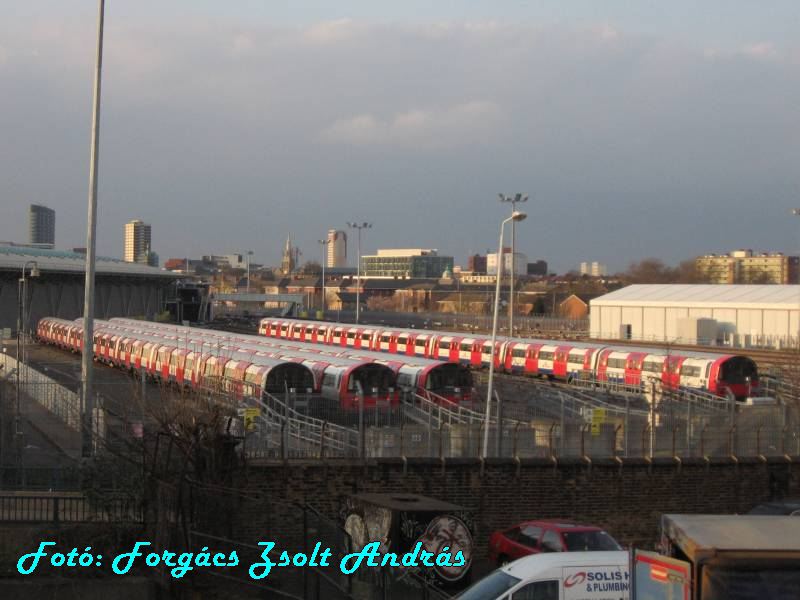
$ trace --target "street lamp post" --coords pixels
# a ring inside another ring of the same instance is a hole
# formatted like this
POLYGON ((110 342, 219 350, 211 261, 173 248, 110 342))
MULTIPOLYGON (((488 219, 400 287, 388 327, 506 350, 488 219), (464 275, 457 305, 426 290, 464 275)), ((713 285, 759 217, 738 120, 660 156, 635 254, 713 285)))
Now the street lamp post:
MULTIPOLYGON (((800 313, 799 311, 798 316, 799 325, 798 323, 797 342, 797 347, 800 348, 800 313)), ((792 214, 796 216, 800 216, 800 208, 795 208, 791 210, 792 214)), ((797 283, 800 283, 800 265, 798 265, 796 275, 796 279, 797 283)))
POLYGON ((25 342, 25 338, 27 333, 27 319, 25 306, 27 293, 27 286, 26 271, 30 265, 30 277, 38 277, 40 273, 38 269, 38 265, 36 261, 26 261, 23 266, 20 278, 18 282, 18 308, 17 341, 16 358, 17 362, 16 375, 16 404, 15 435, 21 434, 20 425, 21 412, 20 391, 20 374, 22 367, 22 363, 25 363, 24 354, 24 349, 21 359, 21 349, 25 342))
POLYGON ((250 292, 250 258, 253 254, 253 250, 248 250, 247 255, 247 262, 246 289, 246 293, 249 294, 250 292))
MULTIPOLYGON (((493 390, 493 384, 496 348, 497 326, 499 307, 500 288, 502 276, 502 262, 499 261, 496 279, 496 288, 494 302, 493 318, 491 342, 491 353, 485 414, 484 429, 484 436, 482 452, 482 457, 486 459, 488 451, 489 431, 489 426, 491 411, 491 401, 493 390)), ((506 223, 520 221, 524 220, 527 216, 525 213, 516 211, 501 223, 499 241, 498 256, 502 256, 503 238, 504 227, 506 223)))
POLYGON ((321 266, 322 272, 321 293, 322 295, 321 300, 321 304, 323 315, 323 317, 326 309, 326 298, 325 294, 326 290, 325 281, 325 269, 327 258, 327 247, 330 241, 326 239, 318 240, 318 242, 322 248, 322 259, 321 266))
POLYGON ((92 386, 95 274, 95 258, 96 246, 95 242, 96 226, 99 148, 101 84, 105 0, 98 0, 98 17, 93 97, 93 106, 91 136, 87 231, 83 326, 83 348, 81 368, 82 457, 90 457, 93 452, 93 418, 94 408, 92 386))
POLYGON ((365 222, 360 223, 354 222, 348 222, 347 225, 351 228, 358 230, 358 245, 357 268, 356 312, 355 319, 356 324, 359 324, 360 310, 360 271, 361 249, 361 230, 371 228, 372 224, 365 222))
MULTIPOLYGON (((511 258, 510 281, 509 310, 509 336, 513 337, 514 333, 513 325, 514 309, 514 290, 515 268, 515 221, 512 219, 511 230, 511 258)), ((513 196, 506 196, 502 193, 498 195, 501 203, 510 203, 512 207, 512 216, 516 211, 516 203, 525 203, 528 199, 528 195, 523 195, 518 193, 513 196)), ((497 261, 504 260, 501 253, 497 261)), ((502 253, 502 247, 500 251, 502 253)))

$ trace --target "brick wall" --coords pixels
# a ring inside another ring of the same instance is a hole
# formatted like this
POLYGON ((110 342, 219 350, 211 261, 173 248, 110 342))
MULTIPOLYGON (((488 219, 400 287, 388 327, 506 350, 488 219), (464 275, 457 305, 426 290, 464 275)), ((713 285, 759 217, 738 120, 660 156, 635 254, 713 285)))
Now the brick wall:
POLYGON ((252 464, 247 471, 247 491, 260 499, 241 502, 234 525, 235 537, 243 541, 273 539, 289 547, 302 547, 302 516, 296 505, 308 503, 327 516, 338 520, 346 498, 353 493, 418 493, 464 506, 471 512, 475 529, 477 558, 485 554, 490 532, 530 518, 567 518, 603 526, 623 544, 650 548, 656 541, 661 513, 744 513, 760 502, 790 496, 800 496, 800 463, 748 461, 686 461, 680 465, 671 460, 657 460, 651 465, 641 460, 626 461, 621 465, 608 461, 591 465, 578 461, 565 461, 555 465, 543 460, 523 460, 519 465, 507 460, 488 460, 484 466, 474 459, 448 460, 444 466, 437 460, 409 460, 405 467, 400 459, 384 459, 363 464, 356 462, 270 463, 252 464))

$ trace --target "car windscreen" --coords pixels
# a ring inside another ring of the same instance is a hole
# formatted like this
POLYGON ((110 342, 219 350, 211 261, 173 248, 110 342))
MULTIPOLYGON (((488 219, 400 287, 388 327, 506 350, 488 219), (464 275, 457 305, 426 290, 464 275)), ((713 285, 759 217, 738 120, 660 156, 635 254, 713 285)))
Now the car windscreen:
POLYGON ((466 590, 455 598, 458 600, 493 600, 500 597, 505 592, 521 581, 520 579, 512 576, 502 570, 498 569, 466 590))
POLYGON ((578 531, 576 532, 563 532, 563 536, 568 551, 615 551, 622 550, 621 546, 608 534, 604 531, 578 531))

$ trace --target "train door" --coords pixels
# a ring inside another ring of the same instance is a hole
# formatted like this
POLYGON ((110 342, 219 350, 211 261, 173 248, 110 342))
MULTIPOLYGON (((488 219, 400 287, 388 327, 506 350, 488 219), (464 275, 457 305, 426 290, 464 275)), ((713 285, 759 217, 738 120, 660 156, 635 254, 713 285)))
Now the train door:
POLYGON ((471 344, 470 353, 469 365, 473 367, 479 368, 481 365, 482 357, 481 353, 482 345, 482 340, 472 340, 471 344))
POLYGON ((537 360, 538 351, 541 346, 540 344, 526 344, 525 355, 525 375, 534 375, 538 374, 538 358, 537 360))
POLYGON ((187 350, 179 350, 175 352, 175 362, 174 375, 175 381, 179 383, 183 383, 184 377, 184 373, 187 350))
POLYGON ((596 373, 598 381, 608 381, 608 365, 609 357, 613 350, 609 349, 605 349, 600 352, 596 373))
POLYGON ((638 385, 641 383, 643 362, 646 355, 643 353, 630 353, 627 359, 625 370, 625 385, 638 385))
POLYGON ((162 355, 161 374, 164 381, 169 381, 174 375, 173 356, 177 349, 173 347, 163 347, 160 351, 162 355))
POLYGON ((563 379, 567 379, 567 366, 569 354, 571 347, 569 346, 558 346, 554 354, 553 369, 553 374, 556 378, 563 379))
POLYGON ((677 389, 680 385, 680 370, 685 357, 677 356, 668 356, 664 363, 664 370, 663 384, 670 388, 677 389))

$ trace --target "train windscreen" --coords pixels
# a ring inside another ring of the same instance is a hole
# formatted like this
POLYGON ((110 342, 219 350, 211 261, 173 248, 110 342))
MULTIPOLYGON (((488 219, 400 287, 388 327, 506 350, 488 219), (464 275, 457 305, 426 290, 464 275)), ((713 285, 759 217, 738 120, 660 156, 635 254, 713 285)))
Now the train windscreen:
POLYGON ((390 368, 379 364, 371 363, 360 366, 353 370, 348 385, 348 391, 354 391, 358 390, 356 385, 358 382, 365 394, 370 394, 376 391, 380 394, 384 394, 388 392, 389 388, 395 388, 395 374, 390 368))
POLYGON ((442 364, 431 370, 426 383, 426 389, 435 392, 439 390, 451 390, 455 388, 471 388, 473 384, 471 371, 460 365, 454 364, 442 364))
POLYGON ((719 380, 731 384, 745 384, 749 379, 752 384, 758 381, 757 367, 754 361, 747 357, 741 356, 735 356, 723 362, 720 369, 719 380))
POLYGON ((312 371, 305 366, 297 363, 287 363, 275 367, 269 371, 266 384, 266 392, 273 394, 280 394, 285 393, 287 389, 294 389, 299 392, 303 392, 314 387, 314 381, 312 371))

